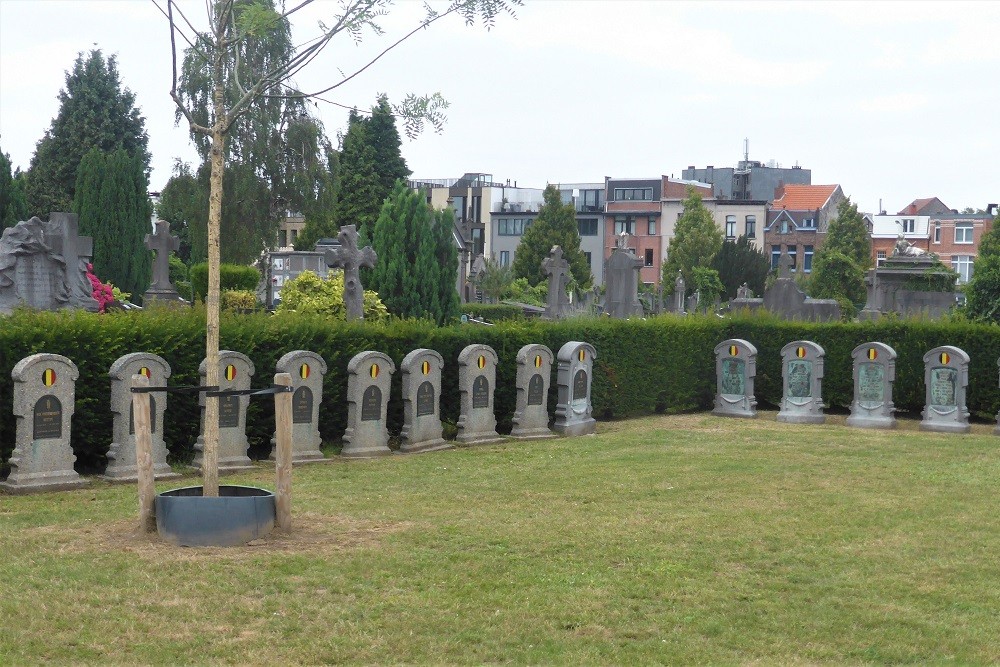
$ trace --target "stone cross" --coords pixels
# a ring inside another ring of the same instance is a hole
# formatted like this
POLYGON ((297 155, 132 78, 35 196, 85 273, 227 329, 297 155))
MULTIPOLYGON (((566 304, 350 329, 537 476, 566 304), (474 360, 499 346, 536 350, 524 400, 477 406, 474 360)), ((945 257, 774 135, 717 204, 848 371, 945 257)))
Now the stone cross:
POLYGON ((549 276, 547 303, 544 317, 551 319, 557 319, 564 316, 568 307, 567 286, 568 282, 569 262, 563 258, 563 251, 560 245, 554 245, 550 252, 550 256, 542 261, 542 268, 544 273, 549 276))
POLYGON ((737 298, 744 299, 751 298, 751 292, 746 281, 737 289, 737 298))
POLYGON ((794 265, 792 258, 786 251, 781 254, 778 262, 779 278, 791 278, 791 270, 794 265))
POLYGON ((675 280, 674 291, 673 295, 674 299, 674 312, 679 313, 685 313, 685 302, 684 297, 686 289, 685 283, 682 272, 679 268, 675 280))
POLYGON ((360 281, 359 272, 360 267, 373 268, 377 259, 377 255, 370 245, 358 250, 357 243, 358 235, 355 225, 341 226, 338 236, 340 247, 326 251, 326 259, 328 266, 342 268, 344 272, 345 289, 344 294, 344 302, 347 313, 347 319, 363 319, 364 315, 363 304, 363 287, 360 281))
POLYGON ((169 278, 169 258, 170 252, 179 250, 179 239, 175 236, 170 235, 169 228, 169 222, 160 219, 156 223, 156 234, 146 234, 144 241, 145 247, 156 253, 153 265, 153 274, 150 289, 172 289, 169 278))

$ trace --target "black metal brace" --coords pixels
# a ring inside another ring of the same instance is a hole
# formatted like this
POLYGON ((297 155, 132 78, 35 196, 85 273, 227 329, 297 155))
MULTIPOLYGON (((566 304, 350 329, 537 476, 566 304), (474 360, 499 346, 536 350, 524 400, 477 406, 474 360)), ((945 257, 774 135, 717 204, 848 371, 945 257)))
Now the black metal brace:
POLYGON ((211 397, 238 396, 243 395, 253 396, 270 395, 280 393, 289 393, 294 391, 294 387, 282 385, 276 385, 269 388, 261 389, 229 390, 220 390, 216 389, 211 391, 206 392, 206 396, 211 397))
POLYGON ((193 386, 178 386, 170 387, 166 386, 158 387, 132 387, 130 392, 135 393, 169 392, 167 393, 198 393, 218 390, 219 386, 206 386, 197 385, 193 386))

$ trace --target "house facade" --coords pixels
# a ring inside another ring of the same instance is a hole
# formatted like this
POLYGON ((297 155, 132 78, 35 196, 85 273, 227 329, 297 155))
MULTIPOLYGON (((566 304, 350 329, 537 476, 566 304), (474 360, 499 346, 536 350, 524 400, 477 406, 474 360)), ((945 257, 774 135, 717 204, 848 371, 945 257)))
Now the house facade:
POLYGON ((821 247, 827 233, 830 221, 836 218, 838 204, 846 197, 839 185, 793 185, 782 186, 768 209, 763 241, 765 254, 769 255, 772 269, 776 269, 781 255, 786 253, 791 257, 794 271, 811 272, 814 254, 821 247))
POLYGON ((692 165, 682 171, 682 179, 709 183, 713 189, 713 196, 720 200, 733 200, 770 201, 775 198, 775 192, 780 186, 794 184, 811 185, 811 170, 796 166, 784 168, 746 159, 737 163, 736 167, 725 167, 717 168, 711 165, 704 168, 697 168, 692 165))
POLYGON ((646 178, 605 178, 605 206, 602 262, 609 258, 616 246, 616 239, 623 233, 630 234, 629 246, 643 263, 639 273, 639 281, 651 285, 659 282, 659 274, 666 247, 661 231, 663 182, 664 176, 646 178))

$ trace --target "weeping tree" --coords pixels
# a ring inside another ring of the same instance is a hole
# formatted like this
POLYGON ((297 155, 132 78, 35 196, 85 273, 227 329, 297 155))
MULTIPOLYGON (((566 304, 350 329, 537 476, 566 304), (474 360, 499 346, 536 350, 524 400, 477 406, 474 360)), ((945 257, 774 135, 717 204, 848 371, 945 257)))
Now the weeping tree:
MULTIPOLYGON (((438 10, 426 3, 426 16, 409 32, 393 42, 357 71, 342 75, 325 89, 309 92, 297 90, 291 80, 338 36, 360 40, 370 34, 377 36, 384 34, 377 21, 390 10, 390 0, 342 0, 327 20, 319 24, 319 34, 285 50, 283 58, 257 52, 263 40, 276 34, 290 36, 289 17, 315 0, 301 0, 290 7, 277 9, 269 0, 217 0, 208 3, 208 30, 197 30, 173 0, 166 0, 165 14, 169 22, 173 70, 171 96, 209 162, 209 202, 207 222, 207 251, 209 267, 206 336, 207 385, 218 385, 220 228, 223 215, 223 188, 228 138, 251 121, 251 110, 289 100, 302 101, 331 92, 368 68, 371 64, 421 30, 454 13, 471 25, 479 18, 489 29, 502 12, 510 13, 521 0, 455 0, 438 10), (178 75, 178 39, 188 44, 191 59, 185 58, 183 75, 178 75), (203 83, 194 96, 184 84, 197 78, 203 83)), ((418 134, 428 122, 438 130, 444 120, 440 96, 409 96, 394 109, 410 135, 418 134)), ((218 496, 218 397, 206 397, 203 469, 203 495, 218 496)), ((254 148, 272 136, 274 125, 265 125, 248 145, 254 148)))

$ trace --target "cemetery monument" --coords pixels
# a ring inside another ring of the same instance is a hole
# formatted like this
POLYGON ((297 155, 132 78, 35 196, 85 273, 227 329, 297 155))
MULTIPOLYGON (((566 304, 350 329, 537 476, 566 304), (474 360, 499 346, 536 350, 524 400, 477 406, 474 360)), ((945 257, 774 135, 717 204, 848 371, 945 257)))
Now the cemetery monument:
POLYGON ((756 360, 757 348, 744 339, 727 339, 715 347, 716 363, 717 389, 713 414, 719 416, 746 418, 757 418, 756 403, 754 392, 754 381, 756 374, 756 360))
POLYGON ((553 437, 554 433, 549 428, 548 393, 554 356, 547 346, 539 344, 529 344, 522 347, 517 354, 516 403, 511 434, 515 438, 528 439, 553 437))
POLYGON ((364 309, 363 305, 364 291, 360 279, 359 271, 360 267, 373 268, 378 257, 370 245, 358 250, 357 244, 358 234, 354 225, 341 226, 338 236, 339 246, 326 252, 326 260, 329 266, 344 269, 344 302, 347 315, 347 319, 364 319, 364 309))
MULTIPOLYGON (((320 407, 323 396, 323 381, 328 369, 325 360, 317 353, 304 350, 296 350, 281 356, 276 365, 276 373, 288 373, 292 380, 292 464, 321 460, 325 459, 320 449, 322 442, 318 424, 320 407)), ((271 460, 275 458, 277 443, 276 436, 272 438, 271 460)))
POLYGON ((143 296, 143 304, 147 305, 153 300, 168 301, 183 301, 174 285, 170 282, 169 269, 169 257, 171 252, 179 249, 179 238, 171 235, 169 229, 169 221, 157 220, 156 225, 156 233, 145 235, 145 246, 156 254, 152 266, 152 282, 143 296))
POLYGON ((567 290, 569 279, 569 262, 563 258, 563 249, 557 245, 552 247, 549 257, 542 261, 543 272, 548 276, 548 291, 545 311, 543 315, 544 319, 562 319, 569 314, 570 307, 567 290))
POLYGON ((443 357, 435 350, 419 348, 406 355, 400 365, 402 373, 402 394, 404 405, 404 423, 401 433, 400 452, 411 453, 435 450, 451 447, 442 437, 443 431, 440 416, 441 373, 444 365, 443 357))
POLYGON ((494 442, 502 439, 496 430, 496 421, 494 407, 494 394, 498 356, 491 346, 481 344, 473 344, 464 348, 458 357, 459 369, 460 415, 457 424, 458 433, 456 439, 459 443, 472 444, 494 442))
POLYGON ((558 397, 552 429, 560 434, 571 436, 593 434, 596 429, 596 421, 592 415, 591 391, 593 370, 593 363, 596 358, 596 350, 590 343, 571 341, 562 346, 557 355, 557 387, 558 397))
POLYGON ((825 420, 822 398, 822 379, 824 375, 824 361, 825 351, 821 346, 811 341, 799 340, 787 344, 781 349, 783 386, 783 395, 777 421, 788 423, 803 423, 822 424, 825 420))
POLYGON ((389 437, 387 426, 387 406, 391 389, 391 380, 396 368, 392 359, 383 353, 375 351, 364 351, 354 356, 348 363, 348 380, 347 399, 348 405, 347 428, 343 437, 344 443, 340 456, 348 458, 363 458, 388 455, 392 453, 388 445, 389 437))
MULTIPOLYGON (((249 444, 246 433, 246 418, 250 397, 246 395, 219 396, 219 423, 218 468, 220 473, 237 471, 252 468, 252 463, 248 456, 249 444)), ((219 387, 220 391, 235 390, 249 390, 255 370, 254 364, 247 356, 237 352, 226 350, 219 350, 219 387)), ((203 464, 205 413, 206 394, 202 391, 199 395, 199 403, 201 407, 201 433, 198 437, 195 446, 196 453, 193 464, 197 468, 201 469, 203 464)), ((203 360, 199 367, 202 386, 206 385, 207 371, 207 360, 203 360)))
POLYGON ((970 358, 963 350, 952 346, 940 346, 929 351, 923 357, 925 368, 925 407, 921 414, 923 418, 919 426, 920 430, 941 432, 966 433, 971 429, 968 421, 969 411, 966 406, 966 393, 968 385, 968 370, 970 358))
POLYGON ((622 319, 634 316, 642 316, 643 308, 638 298, 639 272, 645 262, 636 256, 628 246, 630 235, 624 232, 617 238, 616 248, 606 262, 605 269, 606 292, 604 313, 612 317, 622 319))
POLYGON ((858 346, 852 351, 854 388, 854 397, 851 408, 851 415, 846 419, 846 424, 853 427, 879 429, 894 429, 897 423, 894 416, 893 385, 895 378, 895 368, 896 352, 891 346, 877 342, 869 342, 858 346))

